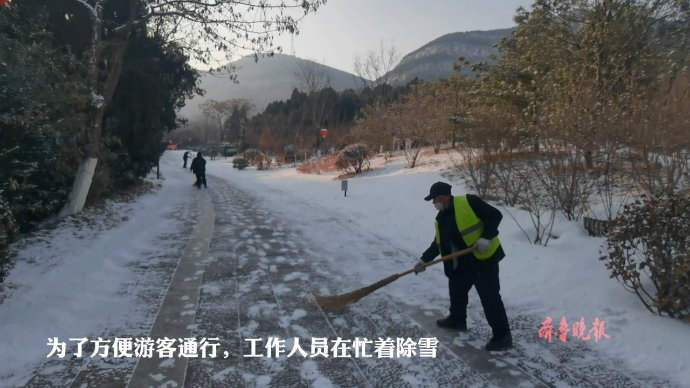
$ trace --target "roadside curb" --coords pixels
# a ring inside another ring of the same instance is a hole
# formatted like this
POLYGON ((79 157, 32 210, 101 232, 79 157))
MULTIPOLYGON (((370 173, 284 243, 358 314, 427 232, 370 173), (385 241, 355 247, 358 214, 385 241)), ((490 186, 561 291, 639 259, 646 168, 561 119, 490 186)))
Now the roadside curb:
MULTIPOLYGON (((195 322, 204 270, 205 265, 204 261, 208 254, 215 221, 215 214, 210 196, 205 190, 199 198, 199 214, 198 223, 182 254, 148 337, 155 341, 165 338, 177 341, 187 338, 192 338, 192 326, 195 322)), ((127 387, 139 387, 160 386, 183 387, 186 376, 188 358, 179 356, 178 350, 170 357, 160 357, 158 352, 153 352, 152 357, 140 358, 127 387)), ((172 347, 177 349, 179 344, 172 347)))

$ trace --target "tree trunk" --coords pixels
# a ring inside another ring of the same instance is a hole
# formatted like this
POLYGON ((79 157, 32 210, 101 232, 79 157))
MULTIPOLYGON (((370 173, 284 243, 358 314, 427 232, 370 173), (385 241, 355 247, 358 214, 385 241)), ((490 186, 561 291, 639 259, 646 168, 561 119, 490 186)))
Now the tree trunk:
POLYGON ((533 139, 533 151, 535 154, 539 154, 540 150, 540 140, 537 115, 537 111, 536 107, 532 107, 532 123, 531 121, 532 128, 531 128, 533 139))
POLYGON ((97 163, 97 158, 87 158, 81 162, 70 193, 67 202, 59 212, 58 217, 62 218, 79 213, 83 209, 89 190, 97 163))
POLYGON ((593 159, 591 150, 586 150, 585 153, 585 165, 586 169, 591 170, 592 170, 594 166, 593 163, 593 159))
MULTIPOLYGON (((111 100, 120 77, 123 58, 127 43, 127 38, 113 43, 113 55, 108 61, 113 64, 102 87, 102 95, 97 97, 94 92, 94 100, 88 116, 88 124, 86 130, 86 158, 81 162, 67 201, 58 214, 58 219, 77 214, 82 211, 86 201, 98 161, 102 130, 103 116, 108 105, 111 100)), ((97 77, 95 72, 92 77, 97 77)))
POLYGON ((457 125, 455 124, 453 125, 452 138, 452 147, 454 148, 456 147, 457 131, 457 125))

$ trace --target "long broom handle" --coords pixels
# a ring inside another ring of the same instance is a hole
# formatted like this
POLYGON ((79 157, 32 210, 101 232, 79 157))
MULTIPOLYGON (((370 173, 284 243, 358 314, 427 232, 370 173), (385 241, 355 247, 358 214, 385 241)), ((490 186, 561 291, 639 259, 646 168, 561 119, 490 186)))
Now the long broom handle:
MULTIPOLYGON (((456 252, 452 254, 448 255, 436 260, 426 263, 421 266, 423 268, 445 261, 450 260, 454 258, 468 254, 474 251, 477 248, 471 247, 464 250, 456 252)), ((398 273, 398 277, 404 276, 411 273, 415 272, 414 268, 399 274, 398 273)))

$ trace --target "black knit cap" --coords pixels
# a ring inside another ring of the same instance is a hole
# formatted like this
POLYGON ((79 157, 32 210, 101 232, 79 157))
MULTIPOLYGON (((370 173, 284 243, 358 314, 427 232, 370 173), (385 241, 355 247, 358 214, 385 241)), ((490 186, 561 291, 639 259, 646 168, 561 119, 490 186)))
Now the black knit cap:
POLYGON ((452 186, 446 183, 442 182, 437 182, 432 185, 430 189, 430 194, 424 198, 425 201, 429 201, 434 199, 436 197, 442 195, 451 195, 451 188, 452 186))

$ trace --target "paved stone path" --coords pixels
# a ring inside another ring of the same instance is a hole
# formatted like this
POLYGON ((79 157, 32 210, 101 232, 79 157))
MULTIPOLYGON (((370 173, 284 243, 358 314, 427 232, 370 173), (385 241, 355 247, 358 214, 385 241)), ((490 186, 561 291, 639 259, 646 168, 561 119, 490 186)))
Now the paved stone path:
MULTIPOLYGON (((488 353, 481 350, 490 335, 490 329, 487 324, 476 292, 471 292, 468 310, 469 333, 456 333, 436 327, 435 320, 446 315, 448 310, 426 307, 422 310, 417 306, 410 306, 401 301, 393 302, 383 296, 386 290, 381 290, 357 303, 357 307, 371 314, 377 314, 381 304, 393 305, 394 314, 401 314, 405 322, 412 319, 421 326, 426 335, 434 335, 463 362, 470 366, 493 384, 506 387, 540 385, 555 387, 677 387, 677 385, 657 376, 649 376, 628 370, 622 360, 610 359, 591 349, 585 341, 571 340, 565 343, 555 340, 550 343, 537 335, 543 318, 523 314, 512 309, 508 314, 515 345, 514 350, 498 353, 488 353), (506 375, 514 375, 512 381, 503 380, 506 375), (532 377, 528 382, 524 377, 525 373, 532 377)), ((313 212, 323 215, 319 221, 323 225, 328 224, 328 233, 339 235, 338 245, 318 248, 317 242, 309 242, 311 256, 318 258, 331 254, 330 267, 334 271, 333 263, 347 262, 347 246, 369 246, 366 259, 375 267, 377 261, 396 262, 402 269, 409 265, 413 253, 395 250, 396 243, 368 232, 360 231, 356 225, 333 214, 326 208, 316 208, 313 204, 285 193, 281 207, 310 208, 313 212)), ((447 306, 447 297, 439 297, 431 294, 428 306, 447 306)), ((332 289, 341 290, 350 290, 354 287, 332 282, 338 275, 330 274, 330 283, 334 283, 332 289)), ((315 239, 324 239, 323 235, 316 234, 315 239)), ((307 242, 308 238, 292 238, 307 242)), ((314 263, 315 267, 324 266, 320 263, 314 263)))
POLYGON ((337 338, 353 341, 357 338, 375 341, 379 338, 411 338, 416 342, 421 338, 430 336, 402 313, 392 302, 379 298, 369 298, 367 303, 342 311, 325 311, 314 303, 312 286, 334 281, 330 268, 319 268, 320 260, 309 253, 299 242, 301 238, 292 231, 284 220, 276 219, 267 208, 257 208, 251 197, 221 180, 212 179, 209 183, 217 190, 210 190, 216 210, 216 226, 210 253, 212 260, 206 268, 198 317, 198 330, 194 335, 200 338, 220 338, 221 348, 230 350, 230 358, 209 360, 191 360, 186 387, 252 387, 256 386, 299 387, 337 386, 344 387, 410 387, 418 385, 444 387, 490 387, 490 383, 466 364, 460 361, 446 347, 438 346, 437 358, 378 358, 372 345, 366 349, 371 358, 357 357, 351 349, 349 358, 339 357, 311 357, 312 338, 328 338, 330 350, 337 338), (290 353, 297 338, 307 357, 297 353, 288 358, 242 357, 252 353, 249 339, 263 339, 255 352, 265 354, 268 338, 286 340, 286 350, 290 353))
MULTIPOLYGON (((335 289, 352 289, 330 259, 327 247, 314 248, 314 243, 299 234, 286 219, 281 219, 231 183, 209 175, 209 189, 199 191, 196 201, 183 211, 183 217, 195 218, 205 202, 212 201, 213 212, 206 211, 194 226, 195 230, 205 227, 207 216, 214 218, 207 256, 204 247, 194 248, 203 238, 190 239, 192 228, 175 237, 181 253, 188 246, 183 258, 161 258, 155 261, 159 269, 152 271, 144 300, 163 304, 159 313, 150 309, 151 326, 104 333, 102 337, 166 335, 166 327, 184 325, 184 330, 168 333, 172 337, 193 337, 219 343, 215 357, 145 361, 136 368, 136 359, 81 359, 49 361, 26 387, 119 388, 131 387, 154 388, 291 387, 449 387, 674 387, 665 380, 632 374, 613 361, 602 360, 582 343, 545 343, 536 333, 541 324, 536 317, 517 315, 510 316, 516 348, 501 354, 491 354, 480 349, 489 333, 476 298, 471 298, 468 321, 471 332, 462 334, 437 328, 434 321, 446 312, 424 309, 388 299, 384 293, 375 293, 344 310, 325 310, 314 303, 314 292, 329 294, 335 289), (337 338, 347 341, 367 340, 438 338, 436 357, 401 357, 378 357, 372 343, 365 348, 369 358, 357 357, 349 342, 348 357, 333 357, 332 349, 337 338), (180 281, 200 285, 198 303, 167 292, 167 283, 172 291, 180 281), (313 338, 327 338, 329 357, 313 356, 312 342, 313 338), (284 354, 266 358, 268 342, 282 339, 284 354), (184 276, 173 277, 178 261, 196 269, 184 276), (307 356, 296 353, 287 358, 297 341, 307 356), (181 320, 178 316, 195 317, 194 322, 181 320), (265 357, 247 357, 254 351, 265 357), (253 350, 250 340, 260 339, 253 350)), ((323 221, 341 232, 344 243, 372 245, 374 252, 385 252, 389 259, 404 262, 404 253, 390 251, 390 243, 355 230, 345 222, 326 216, 323 221)), ((434 301, 431 305, 445 305, 445 301, 434 301)))

